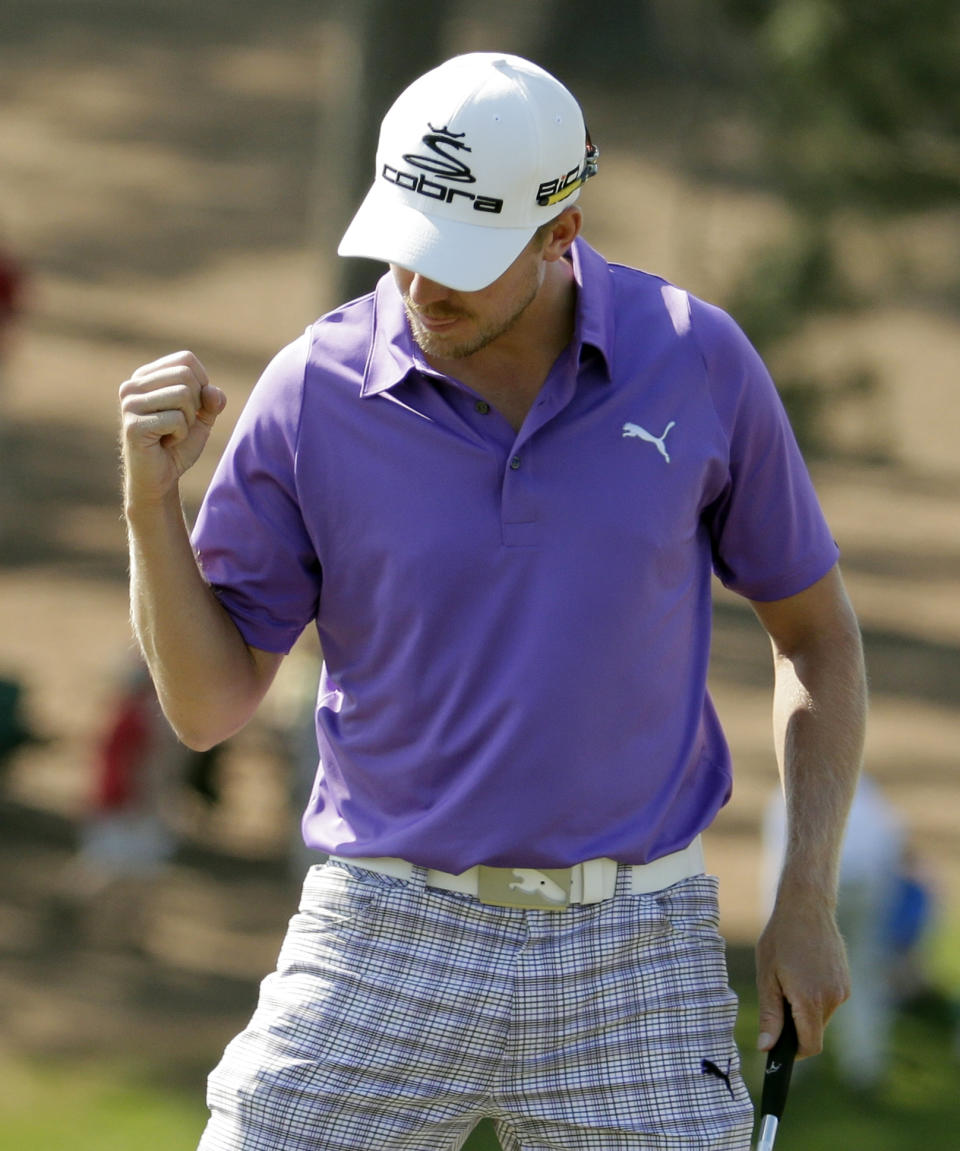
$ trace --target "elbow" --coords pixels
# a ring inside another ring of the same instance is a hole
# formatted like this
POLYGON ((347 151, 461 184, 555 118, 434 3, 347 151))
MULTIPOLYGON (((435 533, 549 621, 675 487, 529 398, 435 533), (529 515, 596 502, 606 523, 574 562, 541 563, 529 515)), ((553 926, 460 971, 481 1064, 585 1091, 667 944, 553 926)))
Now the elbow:
POLYGON ((236 721, 235 717, 218 716, 208 711, 198 714, 190 714, 172 707, 163 706, 167 721, 180 743, 194 752, 206 752, 224 742, 236 733, 245 724, 236 721))
POLYGON ((219 736, 208 733, 186 728, 179 725, 171 725, 179 741, 190 750, 199 753, 207 752, 226 740, 230 736, 219 736))
POLYGON ((159 702, 168 723, 181 743, 195 752, 206 752, 235 735, 248 723, 268 690, 281 656, 249 654, 249 658, 222 660, 197 668, 180 660, 171 668, 159 659, 154 660, 157 670, 154 679, 159 702))

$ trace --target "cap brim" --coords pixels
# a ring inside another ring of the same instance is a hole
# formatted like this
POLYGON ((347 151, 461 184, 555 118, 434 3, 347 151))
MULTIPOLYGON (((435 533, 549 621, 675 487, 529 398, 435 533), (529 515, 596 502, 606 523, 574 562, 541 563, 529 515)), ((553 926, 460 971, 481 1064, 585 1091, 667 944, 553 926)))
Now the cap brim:
POLYGON ((534 228, 515 229, 486 225, 476 225, 429 216, 399 199, 394 189, 378 182, 370 190, 346 231, 338 247, 338 255, 363 257, 397 265, 457 291, 476 291, 488 286, 507 270, 532 237, 534 228))

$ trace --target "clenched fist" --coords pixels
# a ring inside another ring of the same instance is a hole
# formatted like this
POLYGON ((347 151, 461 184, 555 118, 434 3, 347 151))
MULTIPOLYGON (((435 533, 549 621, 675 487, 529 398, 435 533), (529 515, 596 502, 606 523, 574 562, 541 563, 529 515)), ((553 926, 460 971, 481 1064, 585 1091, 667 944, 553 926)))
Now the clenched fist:
POLYGON ((125 478, 125 498, 128 509, 137 504, 161 502, 176 488, 180 476, 196 462, 206 445, 211 429, 226 403, 226 394, 210 383, 203 365, 193 353, 183 350, 138 368, 119 390, 122 421, 122 443, 125 478))

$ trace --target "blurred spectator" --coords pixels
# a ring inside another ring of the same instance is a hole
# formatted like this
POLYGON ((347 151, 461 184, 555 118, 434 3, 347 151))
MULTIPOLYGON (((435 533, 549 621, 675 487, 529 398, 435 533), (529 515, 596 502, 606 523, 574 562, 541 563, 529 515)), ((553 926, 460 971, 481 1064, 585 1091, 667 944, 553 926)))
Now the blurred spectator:
POLYGON ((208 772, 197 767, 195 754, 178 742, 161 711, 152 682, 144 665, 138 659, 123 677, 96 746, 91 804, 81 827, 79 849, 66 874, 64 896, 86 913, 89 928, 104 942, 138 945, 147 926, 149 894, 176 847, 175 822, 175 799, 186 783, 208 796, 216 791, 208 772))
MULTIPOLYGON (((867 1092, 881 1086, 888 1068, 891 1031, 898 1005, 917 992, 923 982, 921 946, 930 926, 931 897, 929 884, 920 874, 900 817, 871 778, 863 774, 852 805, 841 857, 838 921, 848 948, 852 986, 851 998, 839 1008, 826 1033, 826 1046, 833 1054, 839 1073, 850 1086, 867 1092)), ((785 805, 779 788, 768 806, 764 822, 764 876, 778 875, 785 841, 785 805)), ((773 891, 763 892, 767 908, 772 906, 773 891)))
POLYGON ((21 309, 25 279, 25 274, 21 265, 0 247, 0 384, 2 384, 4 364, 9 350, 13 322, 21 309))
MULTIPOLYGON (((21 265, 6 252, 0 234, 0 398, 2 398, 6 363, 11 346, 14 320, 22 309, 25 275, 21 265)), ((0 550, 4 547, 9 529, 7 519, 9 498, 7 469, 3 467, 0 471, 0 550)), ((3 751, 0 747, 0 766, 2 766, 3 751)), ((0 455, 3 451, 3 442, 0 438, 0 455)), ((0 422, 0 437, 5 430, 0 422)))
POLYGON ((25 745, 42 742, 31 729, 24 713, 24 692, 22 683, 16 679, 0 676, 0 780, 3 771, 13 754, 25 745))
POLYGON ((892 993, 896 1004, 907 1007, 932 992, 925 966, 925 945, 935 919, 936 905, 934 886, 923 866, 918 852, 909 842, 904 848, 895 885, 894 896, 887 920, 887 938, 892 954, 892 993))

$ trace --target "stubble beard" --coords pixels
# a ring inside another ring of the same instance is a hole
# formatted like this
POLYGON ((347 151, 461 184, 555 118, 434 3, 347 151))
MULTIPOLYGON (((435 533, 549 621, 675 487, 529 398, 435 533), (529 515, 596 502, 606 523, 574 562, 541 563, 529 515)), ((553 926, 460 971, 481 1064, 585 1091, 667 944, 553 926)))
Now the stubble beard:
MULTIPOLYGON (((505 317, 494 317, 487 321, 478 323, 476 330, 470 338, 460 338, 440 332, 433 332, 423 326, 420 320, 418 311, 407 295, 402 298, 413 338, 422 351, 429 356, 457 360, 465 359, 484 349, 511 330, 521 318, 537 295, 539 284, 533 281, 522 303, 505 317)), ((467 310, 463 310, 442 306, 428 310, 427 314, 434 319, 456 316, 470 319, 473 314, 467 310)))

